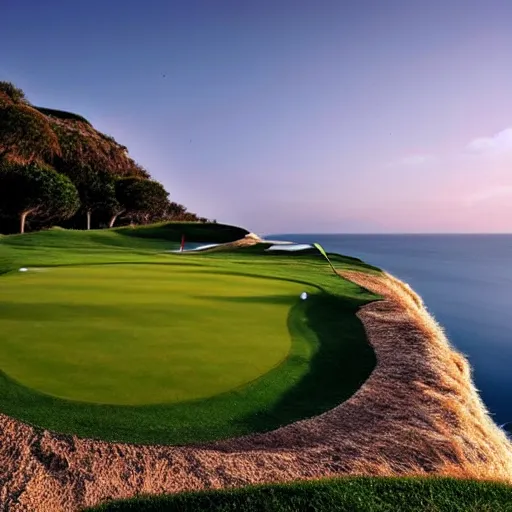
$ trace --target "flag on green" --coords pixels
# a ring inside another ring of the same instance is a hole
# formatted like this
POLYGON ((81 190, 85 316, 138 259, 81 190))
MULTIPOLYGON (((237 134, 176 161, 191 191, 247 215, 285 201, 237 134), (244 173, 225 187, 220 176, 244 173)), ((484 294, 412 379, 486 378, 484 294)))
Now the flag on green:
POLYGON ((320 244, 316 243, 314 243, 313 246, 317 249, 318 249, 321 254, 325 257, 331 268, 336 275, 338 275, 336 269, 335 269, 327 255, 326 251, 324 249, 320 244))

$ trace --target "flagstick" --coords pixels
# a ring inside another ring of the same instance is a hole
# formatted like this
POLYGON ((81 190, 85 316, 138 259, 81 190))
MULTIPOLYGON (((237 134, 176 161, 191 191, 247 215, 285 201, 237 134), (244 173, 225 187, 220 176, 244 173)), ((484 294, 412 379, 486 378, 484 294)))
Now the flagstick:
POLYGON ((339 277, 339 275, 328 257, 326 252, 320 244, 316 243, 313 244, 313 245, 326 259, 331 268, 335 274, 339 277))

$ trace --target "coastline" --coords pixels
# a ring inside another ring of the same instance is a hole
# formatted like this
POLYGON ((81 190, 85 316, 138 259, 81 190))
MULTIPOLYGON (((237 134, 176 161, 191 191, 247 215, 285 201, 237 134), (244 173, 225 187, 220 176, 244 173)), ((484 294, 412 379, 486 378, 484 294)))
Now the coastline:
POLYGON ((358 313, 377 356, 377 366, 364 384, 350 399, 322 415, 285 426, 275 431, 194 447, 125 445, 59 435, 31 427, 0 414, 0 462, 2 466, 0 502, 10 510, 73 510, 109 499, 126 498, 140 493, 157 494, 209 488, 216 488, 344 475, 379 475, 383 476, 432 475, 512 482, 512 445, 503 432, 493 423, 472 383, 469 365, 463 357, 452 349, 442 330, 428 313, 419 297, 404 283, 386 274, 380 276, 353 272, 341 272, 342 276, 383 296, 384 300, 364 306, 358 313))

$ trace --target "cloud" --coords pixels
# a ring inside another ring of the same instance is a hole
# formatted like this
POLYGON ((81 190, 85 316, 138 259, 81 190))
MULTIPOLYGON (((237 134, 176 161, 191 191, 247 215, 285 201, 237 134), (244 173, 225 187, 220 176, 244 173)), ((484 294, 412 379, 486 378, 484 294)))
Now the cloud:
POLYGON ((435 161, 435 157, 430 154, 418 154, 414 155, 409 155, 388 164, 387 167, 418 167, 435 161))
POLYGON ((472 206, 484 202, 504 197, 512 197, 512 186, 504 185, 502 186, 496 186, 485 189, 469 196, 465 199, 466 205, 472 206))
POLYGON ((507 128, 490 137, 483 137, 475 139, 466 146, 466 151, 471 153, 482 154, 490 154, 507 152, 512 151, 512 128, 507 128))

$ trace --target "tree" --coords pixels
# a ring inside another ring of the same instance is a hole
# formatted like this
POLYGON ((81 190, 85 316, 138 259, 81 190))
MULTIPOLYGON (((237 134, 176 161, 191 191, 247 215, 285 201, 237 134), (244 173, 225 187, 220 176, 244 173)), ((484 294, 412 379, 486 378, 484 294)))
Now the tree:
POLYGON ((115 183, 112 176, 104 172, 90 174, 89 180, 78 189, 82 205, 87 217, 87 228, 89 231, 91 224, 91 213, 98 211, 112 211, 118 209, 118 203, 115 194, 115 183))
POLYGON ((20 221, 20 232, 24 233, 26 220, 29 215, 43 218, 47 220, 70 218, 78 209, 80 204, 77 190, 71 181, 48 166, 33 164, 25 165, 3 163, 0 167, 0 212, 5 216, 18 216, 20 221))
POLYGON ((181 220, 183 216, 187 213, 187 209, 185 206, 175 202, 169 202, 166 209, 166 217, 169 219, 177 220, 181 220))
POLYGON ((126 211, 125 207, 121 204, 117 198, 115 196, 115 200, 111 202, 110 208, 109 208, 108 212, 110 216, 110 221, 109 219, 108 227, 110 228, 114 227, 114 225, 119 215, 120 215, 126 211))
POLYGON ((81 210, 86 216, 86 228, 88 231, 91 227, 91 218, 93 213, 98 211, 109 212, 119 207, 118 206, 115 194, 115 179, 110 173, 103 171, 97 171, 89 166, 85 165, 79 171, 70 173, 71 178, 77 189, 80 198, 81 210))
POLYGON ((140 222, 147 223, 150 218, 156 216, 161 215, 165 212, 168 205, 168 196, 169 194, 159 182, 152 180, 133 177, 123 178, 116 181, 116 198, 119 205, 117 209, 112 215, 109 227, 113 226, 118 215, 126 212, 131 218, 140 222))

